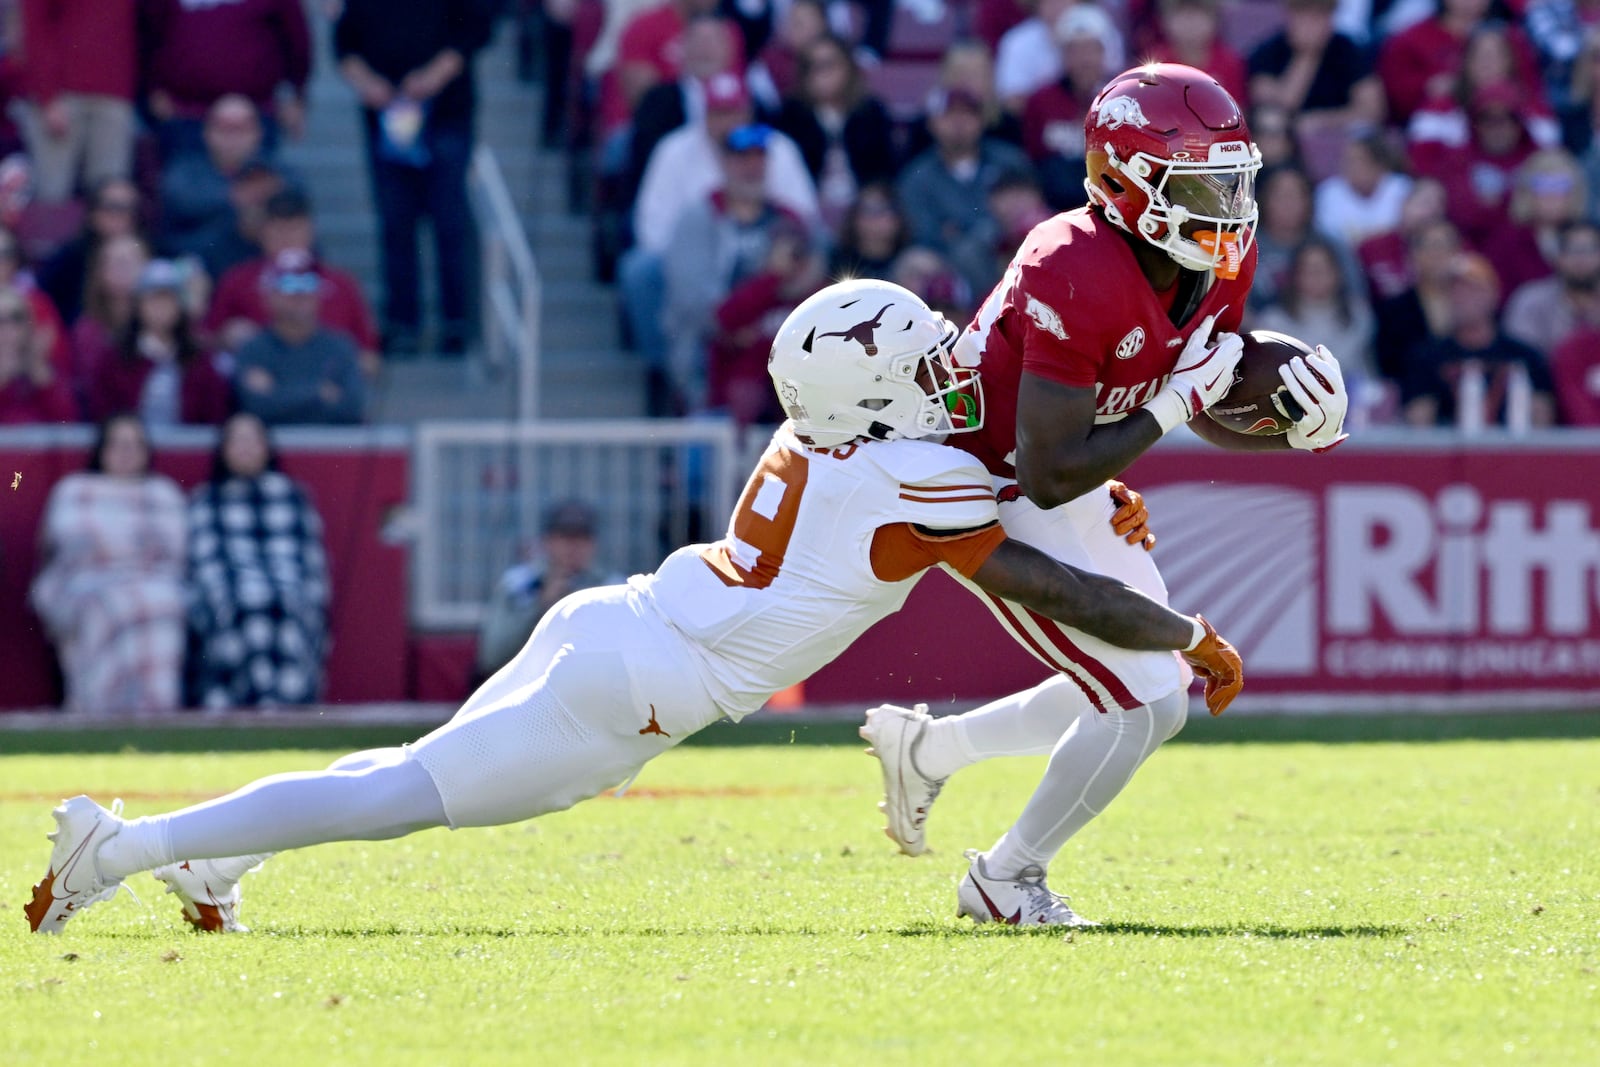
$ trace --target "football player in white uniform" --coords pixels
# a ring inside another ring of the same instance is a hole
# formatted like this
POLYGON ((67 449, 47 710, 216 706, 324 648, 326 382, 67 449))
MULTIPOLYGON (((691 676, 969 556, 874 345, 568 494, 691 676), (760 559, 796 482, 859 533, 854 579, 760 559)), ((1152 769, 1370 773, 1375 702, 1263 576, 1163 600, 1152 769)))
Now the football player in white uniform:
POLYGON ((222 798, 164 815, 126 820, 81 795, 58 806, 49 867, 24 910, 34 931, 53 932, 140 870, 153 870, 179 897, 189 921, 208 930, 238 929, 239 878, 270 853, 332 841, 389 839, 426 828, 506 824, 564 808, 636 774, 646 762, 719 718, 738 720, 835 657, 869 626, 900 607, 920 574, 935 564, 949 567, 990 591, 1129 648, 1178 651, 1216 683, 1215 699, 1224 704, 1243 682, 1238 654, 1201 619, 1178 614, 1117 580, 1079 572, 1004 536, 989 478, 971 455, 929 440, 976 425, 977 382, 948 360, 956 328, 907 291, 876 281, 833 285, 793 312, 774 346, 769 369, 791 420, 779 430, 749 480, 722 541, 677 550, 655 573, 569 596, 547 613, 516 658, 483 685, 449 722, 410 745, 353 754, 324 771, 266 777, 222 798))

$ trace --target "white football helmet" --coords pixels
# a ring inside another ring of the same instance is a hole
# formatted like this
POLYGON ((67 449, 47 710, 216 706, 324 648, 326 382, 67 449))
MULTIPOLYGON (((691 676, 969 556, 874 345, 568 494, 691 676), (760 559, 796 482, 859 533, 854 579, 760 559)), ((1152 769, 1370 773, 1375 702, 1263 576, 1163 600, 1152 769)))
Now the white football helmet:
POLYGON ((915 438, 977 430, 982 424, 981 389, 976 371, 953 366, 949 352, 960 330, 907 289, 882 281, 862 279, 836 283, 813 295, 791 313, 780 328, 769 355, 769 371, 783 407, 800 439, 817 447, 833 447, 863 437, 876 439, 915 438))

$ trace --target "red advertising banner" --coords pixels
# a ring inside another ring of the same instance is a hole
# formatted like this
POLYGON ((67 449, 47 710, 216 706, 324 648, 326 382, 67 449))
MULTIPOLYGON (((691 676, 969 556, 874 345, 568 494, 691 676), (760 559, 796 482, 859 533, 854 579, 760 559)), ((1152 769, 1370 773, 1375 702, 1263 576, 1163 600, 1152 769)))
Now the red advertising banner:
MULTIPOLYGON (((1199 444, 1165 443, 1141 459, 1124 478, 1146 495, 1158 543, 1155 553, 1176 609, 1204 612, 1243 653, 1248 682, 1239 707, 1322 710, 1600 706, 1600 435, 1569 430, 1533 438, 1466 441, 1453 435, 1369 434, 1324 455, 1225 452, 1199 444)), ((982 699, 1018 689, 1046 676, 959 588, 937 576, 924 581, 902 612, 881 624, 806 687, 812 701, 982 699)))
POLYGON ((1147 497, 1160 541, 1159 559, 1175 607, 1203 611, 1245 652, 1251 693, 1282 699, 1328 694, 1402 705, 1416 696, 1459 705, 1495 706, 1600 701, 1600 441, 1587 435, 1464 445, 1454 437, 1433 445, 1349 445, 1323 456, 1159 450, 1143 458, 1128 477, 1147 497))
MULTIPOLYGON (((391 512, 405 503, 409 490, 409 446, 405 434, 381 430, 288 430, 277 435, 284 472, 306 483, 323 520, 333 588, 330 619, 331 643, 323 696, 332 703, 389 701, 407 698, 408 640, 406 617, 407 548, 385 537, 384 528, 391 512)), ((26 596, 37 569, 38 528, 51 487, 65 474, 84 468, 90 434, 86 427, 16 429, 0 434, 0 465, 12 489, 0 489, 0 648, 4 648, 4 671, 0 673, 0 710, 54 706, 60 699, 60 684, 54 654, 26 596)), ((187 489, 207 477, 213 444, 211 431, 180 429, 155 436, 154 466, 187 489)))

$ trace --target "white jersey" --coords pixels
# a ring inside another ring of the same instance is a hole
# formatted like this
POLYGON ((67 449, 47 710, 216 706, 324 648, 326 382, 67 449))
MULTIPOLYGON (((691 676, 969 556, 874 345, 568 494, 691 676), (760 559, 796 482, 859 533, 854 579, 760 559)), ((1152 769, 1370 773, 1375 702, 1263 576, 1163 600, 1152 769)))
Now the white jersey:
POLYGON ((823 450, 804 446, 786 425, 777 432, 738 501, 726 537, 711 545, 691 545, 672 554, 653 575, 636 576, 629 584, 685 636, 710 692, 727 715, 735 720, 759 708, 775 692, 804 679, 837 656, 874 623, 900 608, 923 570, 941 563, 970 576, 1003 539, 992 481, 977 459, 953 447, 913 440, 861 443, 823 450))

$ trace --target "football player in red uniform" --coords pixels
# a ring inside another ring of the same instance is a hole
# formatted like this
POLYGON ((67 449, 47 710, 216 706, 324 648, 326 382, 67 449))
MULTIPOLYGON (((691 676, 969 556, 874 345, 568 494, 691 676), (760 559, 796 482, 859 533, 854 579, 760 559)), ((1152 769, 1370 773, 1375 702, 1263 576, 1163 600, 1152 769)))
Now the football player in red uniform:
MULTIPOLYGON (((1237 103, 1210 75, 1181 64, 1150 64, 1114 77, 1092 104, 1085 118, 1089 206, 1055 216, 1035 227, 957 345, 956 360, 982 369, 987 410, 983 429, 962 439, 995 479, 1007 533, 1071 564, 1116 577, 1160 599, 1166 591, 1141 531, 1122 539, 1107 521, 1120 502, 1110 480, 1173 428, 1187 424, 1203 438, 1225 447, 1322 451, 1339 443, 1348 400, 1336 360, 1323 348, 1284 367, 1285 385, 1306 413, 1283 437, 1244 437, 1197 416, 1229 390, 1243 344, 1237 333, 1256 266, 1254 180, 1262 162, 1237 103)), ((959 768, 995 755, 1052 753, 1045 777, 1013 827, 986 853, 973 853, 959 892, 959 911, 979 921, 1082 924, 1045 885, 1045 870, 1067 840, 1114 799, 1147 757, 1186 722, 1190 673, 1173 655, 1127 652, 980 592, 1009 632, 1058 673, 1041 685, 962 716, 940 719, 890 706, 871 710, 864 732, 884 766, 889 833, 908 854, 923 852, 926 814, 945 779, 959 768)))

